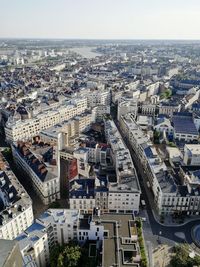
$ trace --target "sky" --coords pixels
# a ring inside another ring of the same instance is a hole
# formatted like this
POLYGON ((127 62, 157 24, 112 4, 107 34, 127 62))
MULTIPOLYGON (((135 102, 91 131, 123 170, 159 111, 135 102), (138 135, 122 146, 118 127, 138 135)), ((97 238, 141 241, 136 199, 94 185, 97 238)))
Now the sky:
POLYGON ((200 0, 0 0, 0 38, 39 38, 100 39, 187 39, 200 40, 200 0))

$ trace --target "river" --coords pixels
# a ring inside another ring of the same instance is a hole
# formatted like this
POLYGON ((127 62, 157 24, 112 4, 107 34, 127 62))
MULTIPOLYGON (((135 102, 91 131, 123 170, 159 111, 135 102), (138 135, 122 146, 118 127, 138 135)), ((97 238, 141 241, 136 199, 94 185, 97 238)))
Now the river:
POLYGON ((83 57, 90 59, 91 58, 95 58, 97 56, 101 56, 101 54, 91 51, 96 48, 94 47, 74 47, 76 48, 72 48, 69 50, 79 54, 83 57))

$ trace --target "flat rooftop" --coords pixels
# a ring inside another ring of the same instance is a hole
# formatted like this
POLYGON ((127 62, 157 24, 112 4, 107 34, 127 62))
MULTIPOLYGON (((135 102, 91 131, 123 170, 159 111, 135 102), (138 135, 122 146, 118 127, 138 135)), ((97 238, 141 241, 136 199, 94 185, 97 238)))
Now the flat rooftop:
POLYGON ((104 239, 103 264, 104 267, 117 266, 128 266, 133 267, 138 266, 137 264, 140 260, 139 249, 138 245, 137 240, 132 240, 131 243, 123 243, 122 240, 126 239, 130 240, 131 234, 130 226, 135 224, 134 223, 134 219, 132 215, 126 214, 103 214, 105 215, 101 215, 100 219, 103 226, 105 231, 106 229, 109 233, 109 237, 104 239), (134 258, 135 262, 127 264, 123 264, 123 252, 125 251, 135 251, 136 257, 134 258), (119 252, 118 249, 118 245, 119 247, 119 252))
POLYGON ((6 262, 7 258, 11 255, 10 254, 16 245, 17 243, 17 241, 12 240, 8 240, 0 239, 0 267, 3 267, 5 262, 6 262))

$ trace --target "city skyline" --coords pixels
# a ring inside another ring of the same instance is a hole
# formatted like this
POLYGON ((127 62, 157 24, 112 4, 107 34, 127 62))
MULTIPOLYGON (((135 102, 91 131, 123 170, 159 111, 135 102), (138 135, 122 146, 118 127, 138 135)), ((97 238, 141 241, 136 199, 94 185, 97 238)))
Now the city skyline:
POLYGON ((4 26, 0 30, 0 38, 15 38, 74 39, 165 39, 200 40, 200 35, 198 27, 200 20, 199 12, 200 8, 200 4, 198 0, 193 0, 187 3, 177 0, 173 1, 171 0, 166 3, 161 3, 157 0, 150 1, 144 0, 140 3, 136 1, 126 0, 93 1, 89 0, 84 1, 57 0, 45 0, 41 1, 37 0, 23 1, 10 1, 0 0, 1 11, 0 24, 4 26))

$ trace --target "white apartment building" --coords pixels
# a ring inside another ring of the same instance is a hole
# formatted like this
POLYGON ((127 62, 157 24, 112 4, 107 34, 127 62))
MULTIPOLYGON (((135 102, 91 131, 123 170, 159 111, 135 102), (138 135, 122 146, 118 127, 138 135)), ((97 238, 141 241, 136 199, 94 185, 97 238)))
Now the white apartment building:
POLYGON ((25 190, 19 182, 13 172, 9 168, 9 166, 1 154, 0 161, 1 170, 0 173, 0 204, 1 202, 0 209, 0 239, 7 239, 11 240, 15 238, 33 223, 34 218, 33 214, 31 197, 30 198, 25 190))
POLYGON ((90 165, 88 161, 88 155, 89 157, 88 149, 86 148, 78 148, 78 149, 74 151, 74 156, 77 160, 78 173, 82 176, 87 178, 88 176, 89 178, 90 165))
POLYGON ((147 103, 143 103, 141 106, 141 114, 143 115, 147 115, 154 116, 156 111, 156 105, 154 104, 147 103))
POLYGON ((72 209, 76 209, 80 210, 85 213, 92 213, 93 209, 95 206, 95 191, 94 193, 95 185, 95 179, 93 178, 87 179, 75 179, 72 181, 70 181, 69 200, 70 208, 72 209))
POLYGON ((87 98, 77 99, 79 98, 69 101, 65 105, 61 105, 59 108, 46 111, 47 112, 42 112, 33 118, 25 120, 14 120, 13 117, 10 117, 6 124, 5 131, 7 141, 12 142, 22 140, 28 140, 33 137, 39 134, 39 132, 43 130, 53 126, 56 124, 61 123, 66 120, 68 120, 78 115, 83 113, 87 108, 87 98))
POLYGON ((180 185, 176 185, 172 176, 168 171, 166 166, 158 154, 155 148, 146 135, 142 131, 136 123, 130 113, 126 115, 121 117, 120 123, 120 127, 124 135, 127 139, 132 147, 134 151, 138 156, 140 163, 146 174, 148 179, 149 187, 152 191, 154 196, 154 201, 158 210, 159 214, 180 213, 184 213, 188 215, 195 215, 199 214, 200 210, 200 193, 198 187, 191 186, 191 182, 186 184, 180 185))
POLYGON ((50 146, 45 146, 43 147, 35 145, 35 146, 21 142, 16 145, 12 145, 12 150, 14 159, 19 168, 28 176, 36 192, 43 202, 46 205, 51 203, 60 198, 60 161, 53 156, 56 154, 54 149, 50 146))
MULTIPOLYGON (((88 103, 88 107, 92 107, 91 108, 98 106, 110 106, 111 100, 111 96, 110 89, 108 90, 104 90, 92 89, 86 92, 86 94, 88 103)), ((84 91, 83 94, 85 93, 84 91)))
POLYGON ((133 68, 132 69, 132 73, 136 75, 142 75, 147 76, 158 75, 158 69, 157 67, 155 68, 151 66, 145 65, 137 65, 133 68))
POLYGON ((141 128, 136 122, 134 119, 134 115, 131 113, 121 116, 121 117, 119 122, 121 131, 122 131, 124 137, 128 140, 132 147, 134 151, 137 151, 137 154, 140 159, 142 159, 143 155, 143 150, 145 146, 148 146, 149 141, 150 143, 150 138, 146 135, 143 132, 141 128))
POLYGON ((17 237, 16 240, 19 244, 20 249, 24 262, 24 266, 27 267, 33 266, 34 267, 45 267, 49 265, 49 259, 50 255, 49 251, 55 247, 58 244, 62 245, 67 244, 71 241, 77 241, 80 245, 84 243, 88 240, 97 242, 97 246, 102 244, 104 237, 104 225, 100 222, 100 218, 96 215, 94 219, 92 215, 81 215, 79 210, 59 209, 49 209, 42 214, 28 229, 17 237))
MULTIPOLYGON (((82 223, 84 219, 84 217, 80 222, 77 235, 78 235, 78 238, 79 242, 83 242, 87 240, 93 240, 102 241, 104 238, 104 226, 102 224, 92 220, 90 222, 88 221, 88 227, 89 229, 86 228, 84 224, 82 227, 82 223)), ((87 220, 89 219, 85 219, 87 220)))
POLYGON ((110 89, 105 89, 104 86, 101 88, 93 87, 88 89, 84 89, 79 92, 78 95, 80 98, 86 98, 87 100, 88 107, 91 108, 98 106, 110 106, 111 100, 111 94, 110 89))
POLYGON ((110 104, 109 106, 107 105, 100 105, 98 106, 97 106, 92 109, 93 117, 95 121, 98 121, 103 119, 104 115, 109 114, 110 114, 110 104))
POLYGON ((140 193, 138 189, 137 188, 134 192, 133 185, 130 181, 129 183, 125 184, 114 185, 114 184, 109 186, 108 199, 108 208, 109 212, 120 213, 128 213, 139 212, 140 193))
POLYGON ((86 112, 78 116, 76 116, 68 121, 65 121, 61 123, 55 125, 51 127, 41 131, 40 134, 41 137, 44 142, 50 142, 54 141, 59 144, 59 149, 61 149, 66 146, 73 146, 74 143, 81 133, 90 129, 92 123, 94 122, 92 113, 88 112, 86 112))
POLYGON ((126 114, 130 112, 136 117, 137 115, 138 107, 137 103, 137 99, 129 98, 127 98, 123 97, 119 99, 118 104, 118 112, 117 116, 119 121, 121 116, 126 114))
POLYGON ((184 149, 184 164, 187 165, 200 165, 200 145, 196 144, 185 144, 184 149))
POLYGON ((159 114, 164 114, 170 116, 172 116, 174 112, 180 112, 181 108, 181 105, 176 103, 166 103, 162 102, 164 103, 160 103, 159 108, 159 114))
POLYGON ((107 156, 109 153, 110 149, 109 145, 93 143, 91 142, 87 142, 85 145, 86 149, 87 147, 88 155, 88 161, 92 163, 100 163, 101 166, 106 166, 107 164, 106 160, 107 156))
POLYGON ((49 261, 49 253, 48 236, 45 227, 40 224, 36 223, 33 223, 30 227, 25 230, 26 231, 22 233, 15 239, 18 241, 20 248, 21 253, 23 258, 24 258, 24 262, 30 261, 32 263, 26 264, 25 265, 26 267, 30 266, 45 267, 48 265, 49 261))
POLYGON ((111 157, 112 157, 116 172, 117 180, 115 183, 110 183, 109 187, 108 200, 108 210, 115 212, 123 212, 127 213, 136 212, 136 214, 139 210, 140 193, 141 193, 139 184, 137 176, 132 160, 130 153, 128 149, 124 143, 122 138, 114 122, 110 120, 105 121, 105 133, 107 140, 111 147, 111 157), (128 201, 127 193, 130 196, 128 201))
POLYGON ((61 245, 69 243, 72 240, 76 240, 81 243, 87 240, 103 240, 104 232, 104 226, 100 224, 93 220, 91 214, 90 216, 86 215, 81 215, 79 210, 73 209, 49 209, 37 219, 37 223, 41 224, 45 227, 48 234, 49 246, 51 249, 57 243, 61 245))
POLYGON ((63 245, 68 243, 73 240, 77 240, 77 230, 79 223, 79 210, 71 209, 50 209, 46 211, 36 220, 37 223, 42 225, 45 227, 48 234, 48 238, 49 248, 51 248, 57 244, 63 245))
POLYGON ((160 83, 158 82, 151 84, 147 86, 148 96, 148 97, 153 96, 158 94, 159 90, 160 83))

